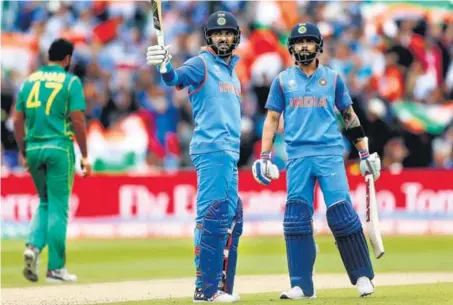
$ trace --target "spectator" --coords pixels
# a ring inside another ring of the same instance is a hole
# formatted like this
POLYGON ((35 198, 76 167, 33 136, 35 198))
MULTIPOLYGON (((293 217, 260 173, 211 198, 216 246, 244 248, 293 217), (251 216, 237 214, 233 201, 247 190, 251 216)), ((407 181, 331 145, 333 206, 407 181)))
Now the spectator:
POLYGON ((387 143, 384 147, 384 151, 382 163, 382 167, 385 169, 389 169, 391 172, 396 173, 400 172, 403 168, 403 160, 408 156, 408 151, 402 139, 400 138, 393 138, 387 142, 387 143))
MULTIPOLYGON (((286 38, 288 28, 298 21, 317 22, 326 41, 324 51, 320 58, 322 63, 338 70, 347 84, 354 102, 354 107, 370 139, 371 150, 380 153, 385 167, 391 170, 417 166, 451 167, 451 148, 453 144, 453 127, 440 134, 453 117, 453 65, 452 61, 453 25, 449 20, 430 16, 432 10, 426 10, 424 15, 407 17, 403 15, 393 16, 391 9, 375 10, 370 2, 252 2, 248 1, 174 2, 164 2, 163 19, 166 42, 172 45, 173 61, 177 66, 198 53, 204 42, 202 26, 213 9, 224 9, 232 11, 238 16, 242 33, 240 47, 236 52, 242 57, 236 69, 242 84, 242 110, 243 116, 240 166, 247 166, 260 146, 261 129, 265 113, 264 108, 272 79, 293 62, 287 51, 286 38), (427 120, 439 124, 431 130, 421 123, 427 120), (398 111, 394 110, 403 102, 407 103, 398 111)), ((87 103, 87 114, 91 125, 100 122, 104 128, 113 129, 122 118, 139 117, 149 137, 148 152, 142 163, 147 165, 142 170, 155 172, 158 167, 170 169, 191 164, 188 154, 188 148, 193 128, 192 110, 186 94, 164 87, 158 73, 144 65, 145 48, 156 40, 152 20, 151 4, 147 2, 84 1, 26 2, 5 1, 2 6, 2 166, 21 170, 16 161, 17 153, 9 120, 18 89, 26 74, 46 63, 46 52, 49 42, 61 35, 75 42, 74 65, 70 69, 82 79, 87 103)), ((283 170, 286 161, 282 122, 275 143, 274 160, 283 170)), ((345 157, 352 161, 358 157, 356 151, 348 148, 350 143, 346 142, 345 157)))
POLYGON ((448 141, 442 138, 437 138, 433 140, 433 162, 432 166, 436 168, 451 169, 453 169, 452 147, 453 147, 448 141))

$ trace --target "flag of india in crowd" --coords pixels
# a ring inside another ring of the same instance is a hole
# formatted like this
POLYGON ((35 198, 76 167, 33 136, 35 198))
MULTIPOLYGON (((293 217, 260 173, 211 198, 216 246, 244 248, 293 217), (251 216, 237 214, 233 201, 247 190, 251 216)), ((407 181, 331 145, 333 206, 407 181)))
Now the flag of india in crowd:
POLYGON ((392 104, 392 111, 401 122, 411 131, 415 133, 419 133, 426 132, 435 135, 442 133, 442 132, 453 119, 453 102, 445 104, 440 104, 429 105, 406 101, 403 101, 392 104))

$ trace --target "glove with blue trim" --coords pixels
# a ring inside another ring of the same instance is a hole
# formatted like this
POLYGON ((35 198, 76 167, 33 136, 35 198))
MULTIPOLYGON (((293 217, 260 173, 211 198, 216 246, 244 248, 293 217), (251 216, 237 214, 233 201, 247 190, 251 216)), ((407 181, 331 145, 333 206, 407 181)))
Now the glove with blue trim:
POLYGON ((361 150, 363 151, 359 151, 360 161, 360 170, 362 175, 365 176, 370 173, 373 177, 373 180, 376 181, 380 176, 381 166, 381 162, 378 154, 374 153, 370 155, 368 151, 366 150, 361 150))
POLYGON ((171 62, 172 56, 169 51, 170 45, 164 46, 156 45, 152 45, 154 46, 150 46, 147 48, 146 57, 146 61, 148 65, 153 66, 167 65, 171 62))
POLYGON ((272 153, 268 152, 262 152, 260 158, 260 159, 255 161, 252 166, 252 170, 254 178, 257 182, 264 185, 268 185, 271 181, 279 178, 279 171, 277 166, 272 163, 270 159, 272 153))

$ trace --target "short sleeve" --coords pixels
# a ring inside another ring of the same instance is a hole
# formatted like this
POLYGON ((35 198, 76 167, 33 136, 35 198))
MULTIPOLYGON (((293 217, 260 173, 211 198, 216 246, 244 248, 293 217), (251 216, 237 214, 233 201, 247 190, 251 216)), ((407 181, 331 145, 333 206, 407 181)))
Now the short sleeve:
POLYGON ((269 110, 275 111, 281 113, 284 111, 285 105, 284 97, 282 89, 280 82, 279 76, 278 76, 276 77, 275 77, 271 85, 270 91, 268 97, 265 108, 269 110))
POLYGON ((77 76, 73 76, 69 83, 68 87, 69 95, 69 110, 70 112, 75 111, 85 111, 86 109, 86 105, 84 96, 83 87, 81 81, 77 76))
POLYGON ((342 76, 337 75, 336 79, 335 90, 335 102, 336 108, 340 111, 344 109, 353 104, 349 93, 341 77, 342 76))

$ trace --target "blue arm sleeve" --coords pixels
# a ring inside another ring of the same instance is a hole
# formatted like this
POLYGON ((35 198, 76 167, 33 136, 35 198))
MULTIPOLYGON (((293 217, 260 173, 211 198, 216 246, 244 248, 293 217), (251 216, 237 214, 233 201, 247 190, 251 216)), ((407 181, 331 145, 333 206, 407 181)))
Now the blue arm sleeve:
POLYGON ((335 94, 335 104, 338 110, 340 111, 346 108, 351 105, 352 105, 352 101, 347 88, 346 87, 341 77, 341 76, 338 75, 336 79, 335 94))
POLYGON ((283 93, 282 88, 280 84, 280 80, 278 75, 277 77, 275 77, 271 85, 270 91, 268 97, 265 108, 269 110, 272 110, 281 113, 284 111, 285 106, 285 102, 283 93))
POLYGON ((179 89, 182 89, 188 86, 192 85, 196 86, 202 83, 204 79, 206 71, 205 70, 205 65, 202 59, 198 55, 188 60, 180 67, 175 70, 172 67, 170 62, 167 66, 167 72, 161 75, 164 82, 167 86, 175 86, 179 89))

